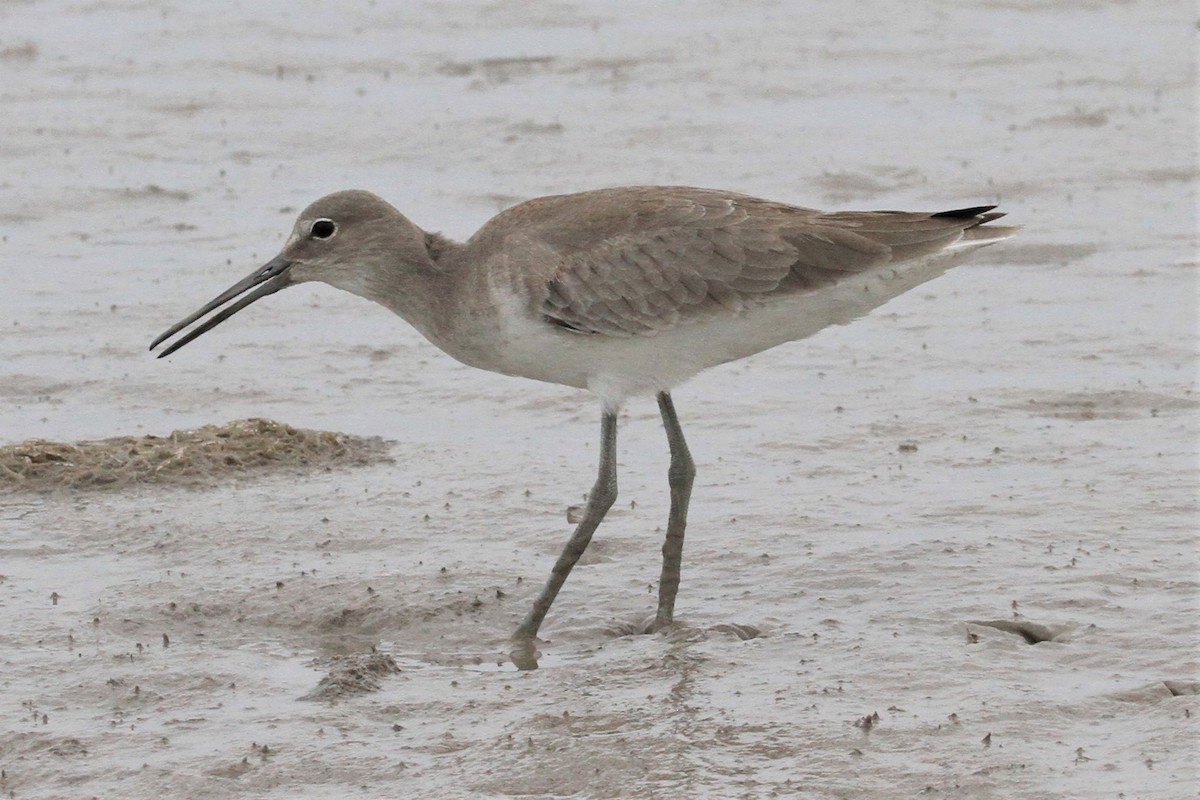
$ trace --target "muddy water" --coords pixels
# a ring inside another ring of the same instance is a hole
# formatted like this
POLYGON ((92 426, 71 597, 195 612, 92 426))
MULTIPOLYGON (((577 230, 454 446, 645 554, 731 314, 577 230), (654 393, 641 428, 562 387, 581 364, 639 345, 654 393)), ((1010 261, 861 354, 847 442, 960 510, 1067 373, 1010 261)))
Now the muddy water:
POLYGON ((1176 3, 658 3, 220 4, 0 3, 0 313, 0 444, 132 440, 249 418, 390 441, 388 463, 248 473, 199 489, 159 483, 100 492, 5 493, 0 499, 0 789, 17 797, 810 797, 1179 798, 1193 795, 1197 676, 1195 110, 1192 9, 1176 3), (461 239, 503 206, 540 194, 635 182, 717 186, 817 207, 934 209, 999 200, 1024 233, 858 322, 702 375, 675 393, 698 469, 676 633, 622 637, 651 611, 666 501, 666 449, 652 403, 632 403, 620 419, 620 500, 547 620, 540 670, 518 674, 504 658, 507 640, 568 532, 566 513, 593 481, 598 410, 583 394, 477 372, 449 361, 384 310, 308 285, 267 299, 165 362, 144 352, 153 336, 275 253, 299 208, 333 188, 377 190, 422 225, 461 239), (331 682, 364 689, 304 702, 331 682))

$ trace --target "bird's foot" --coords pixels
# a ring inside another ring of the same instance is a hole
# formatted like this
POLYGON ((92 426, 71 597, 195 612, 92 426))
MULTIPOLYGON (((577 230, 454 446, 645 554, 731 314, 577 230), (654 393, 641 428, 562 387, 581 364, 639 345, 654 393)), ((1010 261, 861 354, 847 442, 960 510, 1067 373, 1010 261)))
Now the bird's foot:
POLYGON ((538 660, 542 654, 538 647, 540 641, 536 637, 518 632, 510 641, 509 657, 518 670, 526 671, 538 669, 538 660))

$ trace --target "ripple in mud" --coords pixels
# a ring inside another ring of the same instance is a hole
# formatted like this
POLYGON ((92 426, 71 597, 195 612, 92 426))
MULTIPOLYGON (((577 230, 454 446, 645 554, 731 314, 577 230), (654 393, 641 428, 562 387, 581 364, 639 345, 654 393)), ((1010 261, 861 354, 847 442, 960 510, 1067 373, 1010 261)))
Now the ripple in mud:
POLYGON ((1175 397, 1147 391, 1123 390, 1111 390, 1092 392, 1041 392, 1027 397, 1021 401, 1005 404, 1003 408, 1027 412, 1031 415, 1080 421, 1100 419, 1133 419, 1149 417, 1167 416, 1191 413, 1200 407, 1200 402, 1190 397, 1175 397))
MULTIPOLYGON (((670 639, 705 637, 710 633, 730 635, 744 641, 765 636, 760 629, 752 625, 737 623, 719 623, 704 629, 694 628, 676 622, 664 631, 657 631, 665 634, 670 639)), ((654 617, 650 616, 638 623, 632 622, 613 621, 604 627, 604 633, 615 638, 656 633, 653 629, 654 617)))
POLYGON ((719 623, 708 630, 715 632, 732 635, 738 639, 744 641, 764 637, 762 630, 752 625, 736 623, 719 623))
POLYGON ((1053 627, 1024 620, 978 620, 967 622, 969 635, 971 626, 981 626, 991 628, 1021 636, 1027 644, 1039 644, 1045 642, 1056 641, 1060 635, 1067 632, 1068 628, 1061 626, 1053 627))
POLYGON ((167 436, 118 437, 74 444, 35 440, 0 447, 0 491, 45 492, 61 489, 90 490, 117 490, 143 484, 168 485, 204 488, 271 471, 309 471, 337 466, 353 467, 388 461, 388 444, 380 437, 362 437, 339 433, 301 429, 267 419, 256 418, 174 432, 167 436))
POLYGON ((1200 695, 1200 681, 1184 680, 1164 680, 1162 683, 1172 696, 1200 695))

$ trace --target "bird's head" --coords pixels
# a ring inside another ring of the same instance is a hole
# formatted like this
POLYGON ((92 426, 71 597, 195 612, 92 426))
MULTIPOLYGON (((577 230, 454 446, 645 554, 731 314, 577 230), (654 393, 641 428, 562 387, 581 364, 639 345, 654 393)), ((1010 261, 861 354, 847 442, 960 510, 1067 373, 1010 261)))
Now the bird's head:
POLYGON ((385 297, 390 274, 417 265, 429 263, 426 235, 383 199, 369 192, 358 190, 347 190, 325 196, 308 206, 299 216, 287 241, 278 255, 156 338, 150 346, 151 350, 191 324, 213 312, 218 312, 159 352, 158 358, 167 356, 261 298, 295 284, 316 280, 378 302, 385 297))

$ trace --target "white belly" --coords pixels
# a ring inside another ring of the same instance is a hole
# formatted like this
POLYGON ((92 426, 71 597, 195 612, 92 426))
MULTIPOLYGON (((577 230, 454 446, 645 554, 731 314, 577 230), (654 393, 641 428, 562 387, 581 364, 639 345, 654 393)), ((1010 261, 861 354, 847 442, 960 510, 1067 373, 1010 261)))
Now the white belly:
POLYGON ((579 333, 558 327, 530 314, 528 303, 516 295, 493 290, 495 330, 481 332, 444 349, 466 363, 492 371, 592 390, 611 408, 619 407, 626 397, 666 391, 705 369, 789 342, 805 338, 829 326, 848 323, 902 293, 943 273, 958 261, 957 253, 879 268, 808 293, 777 296, 739 313, 726 313, 699 320, 684 322, 653 335, 622 337, 579 333))

